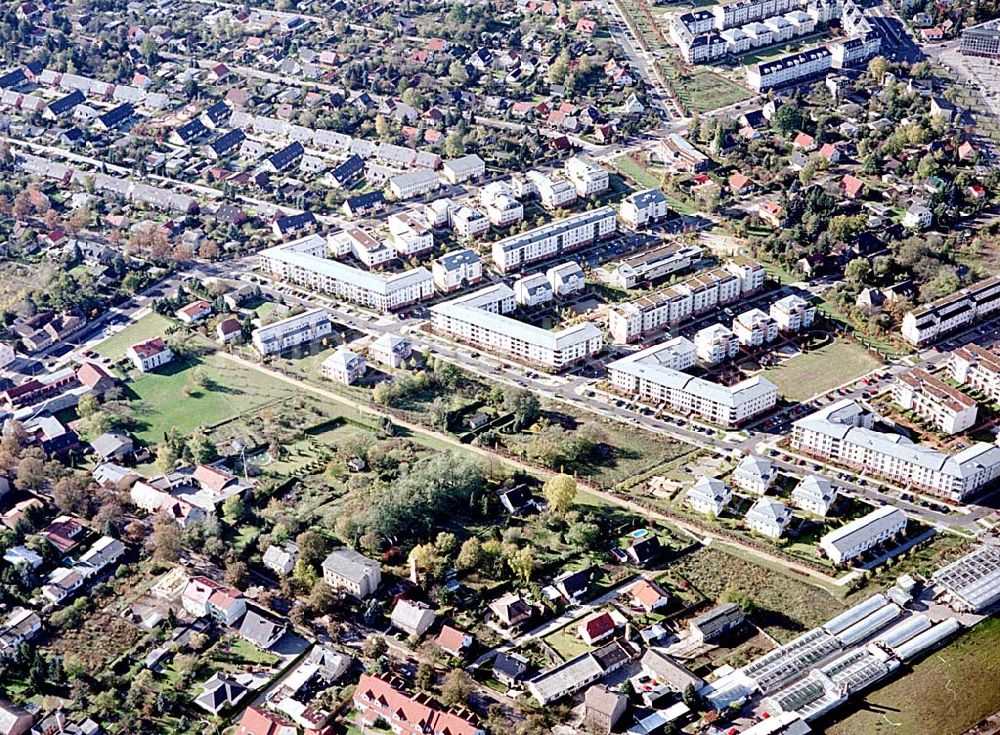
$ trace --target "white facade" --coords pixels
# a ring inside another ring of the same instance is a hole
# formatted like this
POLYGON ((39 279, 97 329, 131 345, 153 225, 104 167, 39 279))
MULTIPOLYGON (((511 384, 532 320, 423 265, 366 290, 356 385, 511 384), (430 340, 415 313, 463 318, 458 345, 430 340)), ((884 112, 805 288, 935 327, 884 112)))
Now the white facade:
POLYGON ((583 291, 586 286, 585 275, 582 268, 574 261, 569 261, 546 270, 546 276, 556 297, 563 297, 583 291))
POLYGON ((368 350, 368 361, 380 364, 396 369, 402 367, 412 354, 412 345, 408 339, 392 334, 386 333, 373 341, 368 350))
POLYGON ((949 363, 950 376, 961 385, 967 385, 981 392, 993 401, 1000 402, 1000 353, 986 349, 971 343, 957 349, 952 353, 949 363))
POLYGON ((417 170, 397 175, 389 180, 389 193, 398 201, 423 196, 440 188, 441 182, 437 174, 431 171, 417 170))
POLYGON ((811 326, 816 314, 816 307, 804 299, 795 295, 789 295, 775 302, 770 306, 769 315, 776 323, 779 331, 786 332, 798 332, 811 326))
POLYGON ((876 509, 866 515, 847 524, 823 537, 819 546, 833 562, 839 564, 848 562, 904 531, 907 524, 907 517, 902 511, 892 506, 887 505, 876 509))
POLYGON ((487 216, 491 224, 498 227, 507 227, 523 220, 523 205, 517 200, 513 188, 507 183, 498 181, 489 183, 480 189, 480 204, 485 208, 487 216))
POLYGON ((714 365, 736 356, 739 352, 740 344, 738 339, 731 329, 721 324, 716 324, 709 327, 704 328, 695 333, 693 340, 697 350, 697 356, 700 361, 709 365, 714 365))
POLYGON ((326 311, 320 307, 254 330, 251 336, 254 347, 263 355, 277 354, 292 347, 319 339, 332 333, 332 324, 326 311))
POLYGON ((615 211, 610 206, 574 215, 541 226, 523 233, 511 236, 495 242, 492 247, 493 261, 503 274, 513 272, 533 263, 573 251, 585 245, 613 234, 616 230, 615 211))
POLYGON ((470 249, 464 249, 443 255, 432 263, 432 271, 434 284, 442 293, 449 293, 469 285, 474 285, 482 280, 482 265, 478 254, 470 249))
POLYGON ((619 206, 619 214, 624 224, 634 229, 645 226, 650 223, 660 221, 666 218, 670 212, 666 197, 660 189, 650 189, 634 193, 623 199, 619 206))
POLYGON ((980 320, 986 316, 1000 310, 1000 276, 994 276, 927 305, 922 306, 906 314, 902 323, 902 335, 909 343, 919 346, 933 341, 937 338, 980 320))
POLYGON ((126 351, 126 355, 137 369, 141 372, 148 372, 172 361, 173 357, 172 351, 161 338, 157 337, 138 344, 129 346, 126 351))
POLYGON ((741 345, 749 347, 759 347, 775 340, 778 335, 778 326, 774 319, 758 308, 754 308, 738 315, 733 322, 733 331, 741 345))
POLYGON ((828 479, 819 476, 811 475, 802 479, 793 490, 791 498, 795 506, 816 516, 825 517, 836 500, 837 492, 828 479))
POLYGON ((547 278, 542 273, 536 273, 521 278, 515 281, 513 287, 517 303, 522 306, 533 307, 552 301, 554 297, 553 289, 547 278))
POLYGON ((703 476, 689 489, 685 497, 686 501, 695 512, 718 517, 733 498, 733 489, 720 480, 703 476))
POLYGON ((932 423, 939 431, 950 435, 960 433, 974 426, 977 420, 978 408, 976 401, 957 390, 920 368, 914 368, 898 376, 892 388, 893 400, 904 409, 912 411, 922 418, 932 423))
POLYGON ((463 205, 454 209, 451 214, 451 221, 456 234, 465 239, 472 239, 477 238, 490 230, 490 222, 486 215, 475 209, 463 205))
POLYGON ((478 155, 469 154, 458 158, 444 161, 442 165, 442 173, 444 177, 450 184, 454 185, 479 178, 485 175, 485 162, 478 155))
POLYGON ((350 254, 370 269, 378 268, 396 257, 396 252, 382 242, 363 230, 356 228, 350 228, 330 236, 328 242, 331 252, 337 257, 344 257, 350 254))
POLYGON ((551 210, 567 206, 577 200, 577 194, 575 186, 567 180, 552 177, 537 171, 530 171, 524 176, 531 183, 544 208, 551 210))
POLYGON ((359 599, 365 599, 375 592, 380 584, 381 576, 380 564, 376 561, 345 547, 341 547, 331 552, 324 561, 322 565, 324 581, 334 589, 342 589, 359 599))
POLYGON ((566 164, 566 174, 575 187, 577 195, 581 198, 587 198, 605 192, 609 187, 609 176, 608 171, 592 161, 578 156, 568 160, 566 164))
POLYGON ((872 431, 873 418, 854 401, 845 400, 825 407, 793 423, 792 442, 793 449, 820 459, 863 470, 869 475, 880 477, 898 485, 958 502, 992 484, 1000 477, 1000 448, 993 444, 976 443, 951 456, 930 447, 914 444, 899 434, 872 431))
POLYGON ((764 495, 772 486, 777 478, 777 470, 768 459, 751 454, 739 462, 732 475, 731 482, 739 489, 759 495, 764 495))
POLYGON ((365 359, 342 346, 321 363, 321 372, 324 377, 347 385, 351 385, 362 377, 366 370, 365 359))
POLYGON ((775 539, 781 538, 792 517, 792 510, 780 502, 768 497, 761 497, 753 505, 744 517, 744 521, 753 532, 775 539))
POLYGON ((435 291, 430 272, 421 267, 385 277, 327 259, 328 249, 326 239, 317 235, 310 236, 263 251, 259 255, 261 269, 267 274, 383 312, 387 312, 431 297, 435 291))
POLYGON ((513 290, 501 283, 453 300, 430 307, 433 328, 440 333, 449 335, 492 352, 508 356, 516 360, 557 370, 596 354, 603 348, 603 338, 599 329, 590 322, 579 323, 556 332, 546 330, 503 316, 515 308, 515 295, 513 290))
POLYGON ((720 426, 734 427, 773 408, 777 401, 777 387, 762 377, 754 377, 728 387, 688 375, 663 364, 663 356, 669 343, 651 347, 609 364, 608 369, 611 384, 619 392, 665 406, 671 410, 694 415, 720 426))
POLYGON ((400 257, 411 257, 420 255, 431 251, 434 246, 434 238, 429 224, 424 216, 414 210, 391 215, 387 222, 390 235, 390 244, 400 257))

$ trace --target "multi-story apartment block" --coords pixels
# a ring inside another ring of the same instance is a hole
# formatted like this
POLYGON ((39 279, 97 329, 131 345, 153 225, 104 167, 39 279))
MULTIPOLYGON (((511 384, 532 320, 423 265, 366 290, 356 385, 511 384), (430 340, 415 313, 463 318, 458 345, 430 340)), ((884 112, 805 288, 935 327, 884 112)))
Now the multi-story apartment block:
POLYGON ((626 258, 619 263, 614 272, 614 282, 622 288, 634 288, 640 283, 654 280, 690 267, 702 257, 703 251, 699 246, 680 243, 669 243, 650 251, 640 253, 626 258))
POLYGON ((719 479, 702 476, 696 482, 686 493, 685 500, 695 512, 718 517, 732 500, 733 494, 732 488, 719 479))
POLYGON ((385 333, 371 343, 368 350, 368 358, 370 362, 381 364, 393 368, 402 367, 412 354, 412 345, 410 341, 400 336, 389 333, 385 333))
POLYGON ((400 257, 414 257, 430 252, 434 246, 434 238, 430 225, 424 216, 416 211, 407 211, 389 216, 387 223, 390 234, 390 245, 400 257))
POLYGON ((383 312, 387 312, 431 297, 434 292, 432 275, 422 267, 385 277, 326 258, 329 251, 326 239, 318 235, 311 235, 305 238, 262 251, 259 256, 261 270, 271 276, 294 283, 383 312))
POLYGON ((577 250, 585 245, 612 235, 616 230, 615 210, 609 206, 559 219, 528 231, 507 237, 493 243, 492 252, 494 262, 502 273, 515 272, 527 265, 577 250))
POLYGON ((400 174, 390 179, 388 188, 391 195, 398 201, 423 196, 437 190, 441 185, 441 181, 437 174, 432 171, 417 170, 400 174))
POLYGON ((778 324, 768 314, 757 308, 753 308, 740 314, 733 320, 732 329, 741 345, 753 348, 760 347, 775 340, 778 334, 778 324))
POLYGON ((914 368, 899 375, 892 387, 893 399, 897 404, 930 422, 942 432, 949 435, 963 432, 975 424, 978 410, 976 401, 950 386, 921 368, 914 368))
POLYGON ((936 301, 913 310, 905 315, 902 324, 902 336, 910 343, 917 346, 927 344, 938 338, 981 319, 985 316, 1000 310, 1000 276, 994 276, 936 301))
POLYGON ((359 228, 351 228, 330 236, 327 241, 329 249, 336 257, 344 257, 351 255, 370 269, 376 269, 396 257, 395 252, 381 241, 359 228))
POLYGON ((503 284, 497 284, 463 297, 430 307, 432 327, 439 333, 448 335, 486 350, 547 369, 559 370, 569 365, 597 354, 603 347, 603 338, 599 329, 591 322, 583 322, 558 331, 550 331, 504 316, 516 307, 515 291, 503 284))
POLYGON ((432 271, 433 281, 438 290, 444 293, 448 293, 478 283, 482 280, 482 266, 481 261, 477 253, 471 249, 463 249, 446 254, 435 260, 432 264, 432 271))
POLYGON ((669 216, 670 211, 666 197, 660 189, 650 189, 632 194, 622 200, 619 207, 619 214, 624 224, 633 229, 642 227, 648 224, 664 220, 669 216))
MULTIPOLYGON (((761 377, 754 377, 728 387, 688 375, 668 366, 675 348, 669 342, 646 349, 608 364, 609 379, 615 390, 687 414, 692 414, 720 426, 735 427, 773 408, 777 401, 777 386, 761 377), (670 358, 664 363, 664 354, 670 358)), ((693 354, 695 347, 688 341, 693 354)))
POLYGON ((667 326, 675 325, 706 310, 721 304, 731 303, 755 292, 763 283, 763 274, 744 261, 739 263, 728 261, 722 267, 706 271, 652 295, 644 297, 609 310, 609 330, 615 342, 623 344, 638 340, 643 336, 667 326))
POLYGON ((579 156, 569 159, 566 164, 566 175, 576 188, 577 197, 586 198, 605 192, 609 187, 609 175, 607 170, 591 160, 579 156))
POLYGON ((516 280, 513 285, 516 302, 522 306, 532 307, 547 303, 554 299, 553 288, 543 273, 535 273, 516 280))
POLYGON ((584 290, 586 286, 585 274, 579 264, 574 261, 570 261, 554 266, 546 271, 546 276, 556 297, 562 297, 574 294, 584 290))
POLYGON ((811 326, 815 318, 816 312, 816 307, 804 299, 796 295, 789 295, 771 304, 769 311, 770 318, 777 324, 778 330, 782 332, 798 332, 811 326))
POLYGON ((704 328, 695 333, 693 342, 696 346, 698 359, 705 364, 714 365, 736 356, 739 352, 740 342, 732 330, 721 324, 716 324, 709 327, 704 328))
POLYGON ((451 220, 454 231, 460 237, 466 239, 475 239, 489 231, 490 222, 486 215, 479 211, 470 207, 462 205, 454 209, 451 213, 451 220))
POLYGON ((367 368, 364 358, 342 346, 324 360, 320 367, 321 374, 327 379, 350 385, 363 377, 367 368))
POLYGON ((333 329, 328 313, 323 308, 316 308, 257 329, 252 332, 252 343, 261 355, 278 354, 289 348, 314 341, 332 333, 333 329))
POLYGON ((530 171, 524 176, 533 186, 543 206, 551 210, 567 206, 576 201, 577 195, 575 186, 567 180, 559 178, 551 177, 538 171, 530 171))
POLYGON ((841 465, 857 469, 899 485, 958 502, 980 491, 1000 478, 1000 448, 993 444, 975 443, 953 456, 913 442, 898 434, 873 431, 873 417, 854 401, 847 399, 825 407, 793 423, 792 447, 805 454, 841 465))
POLYGON ((966 385, 980 391, 989 398, 994 401, 1000 402, 1000 354, 995 350, 989 350, 974 343, 970 343, 953 351, 949 363, 949 370, 952 378, 961 385, 966 385))
POLYGON ((747 84, 758 93, 771 89, 809 80, 826 74, 833 66, 833 54, 828 47, 821 47, 787 55, 771 61, 762 62, 746 67, 747 84))

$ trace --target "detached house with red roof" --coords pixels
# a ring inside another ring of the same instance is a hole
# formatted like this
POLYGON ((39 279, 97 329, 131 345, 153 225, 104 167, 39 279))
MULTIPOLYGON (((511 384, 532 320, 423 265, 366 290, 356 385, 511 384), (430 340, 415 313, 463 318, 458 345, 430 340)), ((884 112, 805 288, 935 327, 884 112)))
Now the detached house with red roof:
POLYGON ((189 324, 205 319, 212 314, 212 306, 209 302, 202 300, 197 300, 179 309, 175 314, 178 319, 183 322, 189 324))
POLYGON ((831 164, 837 164, 841 158, 840 150, 833 143, 824 143, 819 150, 819 154, 831 164))
POLYGON ((474 640, 472 635, 448 625, 444 625, 441 630, 435 641, 436 645, 444 651, 457 658, 463 658, 471 647, 474 640))
POLYGON ((364 724, 370 727, 381 724, 387 726, 398 735, 484 735, 485 731, 480 727, 473 713, 444 711, 438 708, 437 703, 425 695, 411 696, 397 689, 389 681, 363 673, 353 695, 353 706, 360 715, 364 724))
POLYGON ((171 362, 174 356, 172 352, 161 337, 154 337, 144 342, 133 345, 127 348, 126 355, 139 371, 145 373, 171 362))
POLYGON ((589 645, 595 645, 605 640, 613 635, 616 628, 616 624, 610 613, 606 611, 590 616, 580 623, 577 630, 580 638, 589 645))
POLYGON ((197 617, 209 616, 231 626, 246 613, 246 604, 240 591, 222 585, 206 577, 193 577, 188 583, 181 595, 183 608, 189 613, 197 617))
POLYGON ((237 727, 236 735, 298 735, 298 729, 296 725, 274 713, 251 705, 244 713, 237 727))
POLYGON ((735 195, 741 195, 747 193, 752 187, 752 183, 747 176, 740 172, 734 172, 729 178, 728 185, 731 192, 735 195))
POLYGON ((667 594, 659 585, 652 581, 644 579, 638 582, 628 589, 628 594, 633 605, 648 613, 652 612, 669 604, 669 598, 667 594))
POLYGON ((848 199, 855 200, 860 199, 863 194, 864 188, 864 182, 860 179, 852 175, 848 174, 844 176, 839 185, 839 189, 848 199))
POLYGON ((793 146, 808 151, 814 149, 816 144, 814 137, 801 131, 796 136, 793 141, 793 146))

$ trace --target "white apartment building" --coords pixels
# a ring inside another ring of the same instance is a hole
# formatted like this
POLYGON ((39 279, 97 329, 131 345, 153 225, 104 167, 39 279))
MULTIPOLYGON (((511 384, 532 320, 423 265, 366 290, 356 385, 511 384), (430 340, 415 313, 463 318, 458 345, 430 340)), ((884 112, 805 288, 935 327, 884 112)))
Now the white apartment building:
POLYGON ((321 373, 325 378, 339 382, 346 385, 351 385, 364 376, 367 368, 364 358, 344 347, 340 347, 335 352, 325 359, 321 365, 321 373))
POLYGON ((497 227, 507 227, 518 222, 523 219, 523 206, 516 198, 512 187, 506 182, 496 181, 488 184, 480 189, 479 198, 480 203, 485 209, 491 224, 497 227))
POLYGON ((666 219, 670 212, 666 197, 660 189, 650 189, 644 191, 636 192, 623 199, 619 206, 619 215, 626 226, 635 229, 666 219))
POLYGON ((431 251, 434 246, 434 239, 432 229, 426 218, 415 210, 390 215, 387 222, 390 235, 390 245, 400 257, 415 257, 431 251))
POLYGON ((978 405, 975 400, 950 386, 921 368, 914 368, 898 376, 892 387, 893 400, 904 409, 912 411, 917 415, 932 423, 939 431, 949 435, 960 433, 975 425, 978 411, 978 405))
POLYGON ((739 352, 740 344, 738 339, 731 329, 722 324, 717 324, 704 328, 695 333, 693 341, 696 347, 698 359, 705 364, 714 365, 736 356, 739 352))
POLYGON ((544 207, 551 210, 567 206, 576 201, 577 195, 575 186, 567 180, 551 177, 538 171, 529 171, 524 176, 525 180, 530 183, 525 187, 525 191, 536 193, 544 207))
POLYGON ((745 296, 755 293, 764 287, 767 273, 761 264, 748 258, 738 256, 727 261, 723 267, 728 271, 740 279, 741 294, 745 296))
POLYGON ((742 459, 732 473, 731 481, 734 486, 746 492, 750 492, 759 495, 763 495, 772 487, 778 476, 777 468, 766 458, 751 454, 742 459))
POLYGON ((757 308, 753 308, 738 315, 733 321, 733 331, 742 346, 754 348, 767 344, 775 340, 778 335, 778 324, 768 314, 757 308))
POLYGON ((432 297, 434 292, 432 276, 425 268, 420 267, 398 274, 384 276, 355 268, 327 258, 328 250, 327 240, 318 235, 311 235, 305 238, 262 251, 259 255, 260 267, 268 275, 371 308, 384 313, 432 297))
POLYGON ((907 517, 901 510, 886 504, 824 536, 820 542, 820 547, 831 561, 837 564, 847 563, 904 531, 907 524, 907 517))
POLYGON ((599 329, 591 322, 583 322, 558 331, 550 331, 521 322, 503 315, 515 309, 516 301, 514 291, 505 285, 497 284, 460 298, 430 307, 432 325, 435 331, 474 345, 488 351, 507 356, 519 361, 549 369, 558 370, 599 353, 603 347, 603 338, 599 329))
POLYGON ((443 255, 432 263, 432 276, 435 287, 445 294, 478 283, 482 280, 482 264, 478 255, 474 250, 466 248, 443 255))
POLYGON ((959 502, 992 484, 1000 477, 1000 447, 982 442, 976 443, 953 455, 913 443, 901 435, 873 431, 873 417, 854 401, 846 399, 825 407, 793 423, 791 440, 793 449, 822 460, 864 471, 871 476, 879 477, 900 486, 959 502))
POLYGON ((556 297, 562 297, 581 292, 585 289, 586 283, 584 271, 576 261, 569 261, 546 270, 546 276, 556 297))
MULTIPOLYGON (((736 427, 776 406, 778 394, 776 385, 761 377, 754 377, 728 387, 686 374, 675 368, 668 367, 675 358, 676 340, 648 348, 608 364, 609 379, 615 390, 684 414, 692 414, 719 426, 736 427)), ((694 344, 685 339, 690 348, 691 359, 695 358, 694 344)))
POLYGON ((456 234, 460 237, 466 239, 476 239, 490 230, 490 222, 486 215, 479 211, 468 206, 460 205, 451 212, 451 223, 456 234))
POLYGON ((390 179, 388 188, 391 195, 398 201, 423 196, 437 190, 442 184, 436 172, 423 170, 417 170, 400 174, 390 179))
POLYGON ((910 344, 921 346, 962 327, 976 322, 988 315, 1000 310, 1000 276, 994 276, 932 303, 920 307, 906 314, 902 323, 902 335, 910 344))
POLYGON ((791 498, 795 506, 817 516, 826 517, 837 498, 838 493, 829 480, 824 477, 813 475, 809 475, 801 480, 792 491, 791 498))
POLYGON ((751 531, 775 539, 781 538, 792 518, 792 510, 782 503, 772 498, 764 496, 758 499, 751 507, 744 517, 745 522, 751 531))
POLYGON ((148 372, 173 360, 173 352, 160 337, 155 337, 140 343, 129 346, 126 351, 126 355, 140 372, 148 372))
POLYGON ((619 263, 614 272, 614 282, 621 288, 634 288, 642 282, 651 281, 688 268, 702 257, 703 251, 700 247, 681 243, 669 243, 648 252, 643 252, 626 258, 619 263))
POLYGON ((609 187, 609 175, 607 170, 591 160, 577 156, 568 160, 565 167, 567 176, 575 187, 578 197, 587 198, 605 192, 609 187))
POLYGON ((412 354, 412 345, 410 341, 397 335, 385 333, 371 343, 368 349, 368 361, 387 366, 394 369, 402 367, 412 354))
POLYGON ((380 564, 376 561, 366 557, 346 547, 341 547, 331 552, 324 561, 322 565, 324 581, 333 589, 342 589, 359 599, 365 599, 375 592, 381 581, 380 564))
POLYGON ((796 295, 789 295, 771 304, 769 314, 771 318, 777 325, 778 330, 782 332, 798 332, 811 326, 816 314, 816 307, 804 299, 796 295))
POLYGON ((376 269, 396 257, 396 252, 382 242, 363 230, 356 228, 350 228, 330 236, 328 240, 329 249, 337 257, 345 257, 350 254, 370 269, 376 269))
POLYGON ((974 343, 970 343, 953 351, 949 363, 949 370, 952 378, 961 385, 967 385, 981 392, 994 401, 1000 401, 1000 353, 986 349, 974 343))
POLYGON ((689 318, 721 304, 731 303, 754 292, 763 285, 763 270, 758 271, 744 263, 728 261, 722 267, 699 273, 686 280, 652 295, 644 297, 609 310, 609 330, 615 342, 623 344, 635 341, 650 333, 666 327, 675 325, 689 318))
POLYGON ((278 354, 285 350, 298 345, 315 341, 333 332, 333 326, 326 309, 316 308, 256 329, 252 333, 252 343, 261 355, 278 354))
POLYGON ((494 262, 502 273, 511 273, 533 263, 574 251, 588 244, 611 235, 616 231, 615 210, 611 207, 602 207, 595 210, 572 215, 549 223, 525 232, 504 238, 493 243, 492 254, 494 262))
POLYGON ((453 185, 480 178, 485 175, 485 162, 477 154, 469 154, 458 158, 444 161, 442 165, 442 174, 447 182, 453 185))
POLYGON ((553 289, 547 278, 541 273, 535 273, 516 280, 513 285, 516 301, 520 306, 533 307, 549 302, 554 299, 553 289))
POLYGON ((433 228, 442 229, 450 226, 450 215, 455 206, 454 202, 450 198, 444 197, 420 206, 420 208, 427 223, 433 228))
POLYGON ((695 512, 716 517, 720 516, 727 505, 732 501, 733 489, 719 479, 702 476, 696 482, 686 493, 685 499, 688 504, 695 512))
POLYGON ((771 61, 757 63, 746 67, 747 83, 757 93, 808 79, 821 76, 833 68, 833 54, 829 48, 822 46, 782 57, 771 61))

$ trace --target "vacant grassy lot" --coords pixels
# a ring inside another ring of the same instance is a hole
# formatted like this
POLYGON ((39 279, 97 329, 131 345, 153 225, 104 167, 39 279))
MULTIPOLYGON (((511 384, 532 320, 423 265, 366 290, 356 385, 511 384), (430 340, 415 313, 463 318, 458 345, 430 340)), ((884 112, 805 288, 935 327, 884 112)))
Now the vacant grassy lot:
POLYGON ((625 176, 633 181, 641 187, 646 188, 658 188, 660 185, 660 178, 652 173, 650 171, 627 155, 622 155, 612 160, 612 164, 625 176))
POLYGON ((704 113, 749 99, 753 96, 751 90, 703 66, 688 66, 678 58, 661 61, 659 67, 675 94, 687 108, 689 113, 704 113))
POLYGON ((908 670, 904 666, 899 677, 888 685, 870 693, 855 705, 856 711, 826 729, 827 735, 883 735, 889 733, 912 735, 948 735, 961 733, 986 716, 1000 710, 1000 658, 1000 619, 990 618, 945 648, 932 654, 908 670))
POLYGON ((570 625, 556 631, 545 638, 545 642, 549 645, 565 660, 569 659, 593 649, 577 636, 577 628, 580 622, 575 622, 570 625))
POLYGON ((165 336, 167 329, 173 324, 170 320, 156 313, 151 313, 114 335, 103 341, 93 348, 96 353, 111 360, 116 361, 124 356, 126 349, 130 346, 157 336, 165 336))
POLYGON ((796 356, 775 367, 766 369, 762 375, 775 383, 785 398, 794 401, 801 401, 840 385, 879 367, 881 363, 875 355, 853 342, 838 340, 826 346, 796 356))
POLYGON ((752 616, 753 621, 781 642, 786 642, 803 632, 824 622, 845 609, 844 605, 831 595, 795 577, 709 547, 686 556, 671 566, 667 579, 680 588, 692 587, 709 599, 718 600, 728 591, 745 595, 757 607, 752 616))
POLYGON ((263 373, 231 362, 217 355, 212 354, 186 362, 176 362, 166 366, 156 373, 149 373, 129 384, 134 399, 132 403, 137 424, 134 434, 144 442, 159 442, 167 430, 175 426, 182 434, 188 434, 203 426, 211 426, 257 409, 272 402, 292 399, 296 393, 293 387, 263 373))

